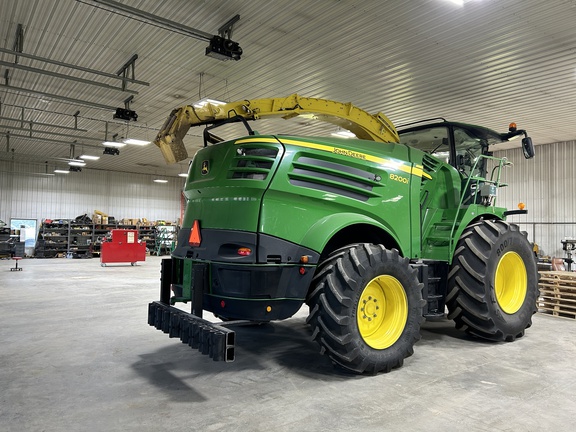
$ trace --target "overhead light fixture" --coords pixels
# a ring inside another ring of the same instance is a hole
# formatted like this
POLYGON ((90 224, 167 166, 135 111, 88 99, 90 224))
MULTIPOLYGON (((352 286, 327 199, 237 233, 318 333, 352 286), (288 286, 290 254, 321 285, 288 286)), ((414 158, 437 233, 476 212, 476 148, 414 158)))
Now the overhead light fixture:
POLYGON ((69 172, 81 172, 82 170, 83 169, 79 166, 70 166, 69 168, 69 172))
POLYGON ((342 138, 356 138, 356 135, 353 133, 347 130, 341 130, 330 134, 333 136, 339 137, 342 138))
POLYGON ((237 42, 215 35, 210 40, 209 45, 206 49, 205 55, 220 60, 224 61, 228 60, 232 60, 239 61, 243 52, 243 51, 237 42))
POLYGON ((86 166, 86 162, 83 162, 85 161, 75 159, 68 162, 68 165, 76 167, 82 167, 86 166))
POLYGON ((178 176, 182 177, 187 178, 188 174, 186 173, 179 173, 178 176))
POLYGON ((157 183, 167 183, 168 181, 169 180, 159 178, 152 180, 157 183))
POLYGON ((69 170, 66 170, 56 169, 55 168, 54 173, 65 174, 69 174, 69 170))
POLYGON ((127 144, 123 143, 114 141, 104 141, 102 144, 107 147, 111 147, 120 148, 124 147, 127 144))
POLYGON ((85 154, 78 157, 81 159, 88 160, 96 160, 100 159, 100 156, 87 155, 85 154))
POLYGON ((114 147, 105 147, 103 153, 103 154, 112 155, 119 155, 120 153, 119 149, 114 147))
POLYGON ((113 119, 119 119, 128 121, 133 120, 133 121, 137 121, 138 116, 136 112, 135 111, 124 108, 116 108, 116 110, 113 116, 113 119))
POLYGON ((147 145, 151 143, 151 141, 147 141, 129 138, 128 139, 124 139, 123 142, 125 144, 137 145, 142 146, 147 145))
POLYGON ((208 104, 215 105, 224 105, 227 103, 225 102, 208 98, 204 98, 200 100, 194 103, 193 102, 193 106, 197 108, 201 108, 208 104))

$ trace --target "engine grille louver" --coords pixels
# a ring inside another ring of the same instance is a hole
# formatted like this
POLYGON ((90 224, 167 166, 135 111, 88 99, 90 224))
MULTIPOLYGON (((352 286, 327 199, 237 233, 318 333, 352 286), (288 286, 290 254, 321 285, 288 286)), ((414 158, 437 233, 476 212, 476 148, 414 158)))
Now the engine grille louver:
POLYGON ((374 192, 373 188, 381 184, 375 179, 375 175, 367 171, 333 162, 318 159, 306 156, 294 161, 289 176, 289 180, 292 185, 317 190, 347 197, 361 201, 366 201, 370 198, 382 196, 374 192))
MULTIPOLYGON (((423 158, 422 163, 423 167, 423 171, 433 177, 432 174, 435 173, 441 164, 440 162, 434 159, 428 155, 426 154, 423 158)), ((423 184, 430 180, 427 176, 422 176, 422 184, 423 184)))
POLYGON ((275 161, 278 154, 278 148, 266 146, 252 146, 250 147, 240 147, 237 149, 238 153, 234 158, 232 162, 232 166, 229 170, 229 178, 234 179, 241 179, 264 180, 266 179, 275 161))

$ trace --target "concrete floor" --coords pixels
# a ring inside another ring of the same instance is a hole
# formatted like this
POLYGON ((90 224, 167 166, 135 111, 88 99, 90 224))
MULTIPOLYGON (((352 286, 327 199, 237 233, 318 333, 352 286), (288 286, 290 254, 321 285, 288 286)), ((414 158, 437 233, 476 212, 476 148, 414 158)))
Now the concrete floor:
POLYGON ((327 358, 320 356, 305 320, 307 309, 303 308, 294 318, 265 326, 237 328, 236 362, 217 363, 147 325, 147 302, 158 299, 160 258, 152 257, 136 266, 101 267, 98 259, 23 259, 21 272, 10 272, 13 261, 0 260, 0 431, 158 431, 171 430, 214 431, 400 431, 571 431, 576 414, 576 321, 537 314, 527 336, 515 342, 495 344, 476 341, 455 330, 449 320, 425 323, 415 355, 405 361, 405 366, 388 374, 368 377, 349 375, 336 370, 327 358))

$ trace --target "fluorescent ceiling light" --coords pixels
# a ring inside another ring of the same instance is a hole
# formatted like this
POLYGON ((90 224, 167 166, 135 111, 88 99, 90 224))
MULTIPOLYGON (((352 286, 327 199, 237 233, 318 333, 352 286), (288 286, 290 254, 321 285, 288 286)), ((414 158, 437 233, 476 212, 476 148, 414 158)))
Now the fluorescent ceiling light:
POLYGON ((151 141, 147 141, 129 138, 123 140, 123 143, 127 144, 143 146, 151 143, 151 141))
POLYGON ((464 4, 464 0, 447 0, 450 2, 459 6, 463 6, 464 4))
POLYGON ((224 105, 227 103, 225 102, 213 99, 205 98, 202 99, 194 103, 193 104, 194 107, 198 107, 199 108, 203 107, 208 104, 217 105, 224 105))
POLYGON ((165 179, 154 179, 153 181, 157 183, 166 183, 169 181, 165 179))
POLYGON ((340 131, 333 133, 330 135, 342 138, 356 138, 356 135, 353 133, 349 131, 345 130, 340 130, 340 131))
POLYGON ((97 160, 101 158, 99 156, 87 155, 83 155, 79 156, 80 159, 91 160, 97 160))
POLYGON ((188 174, 186 173, 179 173, 178 176, 182 177, 187 178, 188 174))
POLYGON ((79 160, 73 160, 68 162, 68 164, 71 166, 78 166, 82 167, 86 166, 86 162, 79 160))
POLYGON ((68 170, 64 170, 56 169, 55 168, 54 173, 65 174, 69 174, 69 171, 68 170))
POLYGON ((102 143, 104 146, 109 147, 121 148, 125 146, 127 144, 118 142, 110 141, 106 141, 102 143))

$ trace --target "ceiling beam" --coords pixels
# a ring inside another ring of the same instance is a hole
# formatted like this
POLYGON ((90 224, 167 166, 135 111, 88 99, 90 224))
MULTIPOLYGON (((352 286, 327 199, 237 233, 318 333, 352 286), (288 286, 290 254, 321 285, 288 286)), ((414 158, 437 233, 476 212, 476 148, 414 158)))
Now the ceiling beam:
POLYGON ((2 125, 0 123, 0 129, 7 130, 14 130, 27 132, 31 134, 34 133, 51 135, 85 140, 102 142, 103 140, 102 138, 84 137, 80 137, 76 134, 71 134, 55 132, 36 130, 32 130, 31 128, 15 127, 16 126, 2 125))
POLYGON ((18 57, 22 57, 57 65, 90 73, 114 79, 128 82, 140 85, 149 86, 151 85, 147 82, 138 80, 120 76, 96 70, 78 66, 65 63, 41 57, 11 50, 0 47, 0 53, 12 54, 18 57))
MULTIPOLYGON (((15 41, 13 47, 13 51, 20 53, 23 51, 24 39, 24 34, 23 25, 18 23, 17 27, 15 41)), ((19 59, 17 54, 15 58, 15 63, 19 63, 18 62, 19 59)))
MULTIPOLYGON (((73 144, 88 148, 97 148, 102 150, 105 148, 101 145, 89 144, 73 141, 68 141, 56 140, 47 138, 43 138, 31 137, 26 135, 22 135, 5 132, 0 132, 0 135, 6 136, 8 139, 12 139, 16 138, 36 141, 41 143, 45 142, 57 144, 68 145, 73 144)), ((78 139, 83 139, 81 138, 75 138, 78 139)))
MULTIPOLYGON (((117 11, 140 18, 169 30, 175 31, 202 41, 210 42, 214 35, 200 30, 195 29, 162 17, 157 16, 112 0, 92 0, 92 2, 100 4, 117 11)), ((82 3, 88 4, 86 1, 78 0, 82 3)))
POLYGON ((3 88, 19 92, 43 96, 53 99, 61 100, 67 102, 84 106, 88 106, 92 107, 111 111, 115 111, 117 107, 91 102, 81 100, 58 95, 48 93, 44 92, 17 87, 3 84, 0 84, 0 88, 3 88))
POLYGON ((8 68, 12 68, 24 70, 30 72, 46 75, 52 76, 58 78, 74 81, 80 82, 84 84, 97 86, 112 90, 123 91, 132 94, 138 94, 138 91, 131 90, 124 88, 111 86, 111 85, 104 83, 97 82, 93 80, 85 79, 55 72, 40 69, 15 63, 6 62, 0 60, 0 65, 4 66, 8 68))
MULTIPOLYGON (((0 114, 1 116, 3 107, 7 107, 12 108, 23 110, 31 110, 45 114, 54 114, 59 116, 74 117, 74 121, 77 126, 78 117, 85 121, 91 121, 100 123, 104 123, 109 122, 115 125, 126 125, 126 122, 118 120, 116 121, 104 120, 97 118, 82 116, 79 117, 81 111, 78 111, 73 115, 67 113, 55 111, 51 111, 46 109, 41 109, 26 107, 19 105, 9 104, 3 103, 0 98, 0 114)), ((147 131, 153 131, 154 134, 156 134, 159 128, 153 127, 149 127, 144 124, 131 123, 130 128, 135 129, 143 129, 147 131)), ((78 130, 84 132, 85 130, 74 128, 74 130, 78 130)))
MULTIPOLYGON (((39 122, 8 117, 0 116, 0 120, 12 121, 21 123, 21 125, 30 124, 40 126, 57 128, 61 129, 72 130, 80 132, 89 132, 85 129, 81 129, 76 127, 64 126, 46 123, 39 122)), ((41 132, 40 130, 35 132, 41 132)))

